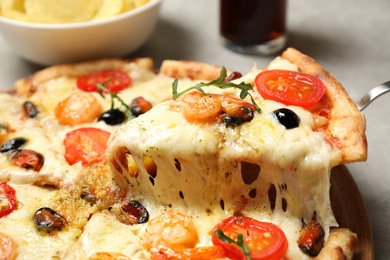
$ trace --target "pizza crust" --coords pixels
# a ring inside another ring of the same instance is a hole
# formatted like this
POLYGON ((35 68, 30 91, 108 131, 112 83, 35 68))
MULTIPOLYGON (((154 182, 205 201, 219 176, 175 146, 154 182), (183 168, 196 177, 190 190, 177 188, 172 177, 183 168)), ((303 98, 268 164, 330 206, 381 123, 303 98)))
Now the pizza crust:
POLYGON ((37 72, 25 78, 19 80, 15 82, 14 86, 18 95, 23 96, 30 96, 36 92, 38 86, 50 80, 66 76, 67 77, 72 77, 76 78, 89 73, 94 73, 103 70, 119 70, 127 73, 131 73, 134 71, 153 71, 153 60, 150 58, 137 58, 132 60, 112 59, 104 59, 72 64, 65 64, 52 66, 37 72))
POLYGON ((329 100, 330 104, 330 121, 326 129, 328 137, 333 140, 337 140, 337 149, 340 149, 342 153, 342 160, 339 164, 352 163, 350 162, 365 161, 367 158, 367 142, 365 134, 366 125, 364 116, 359 110, 356 105, 349 96, 342 85, 326 70, 313 59, 292 48, 288 48, 282 55, 282 57, 297 65, 300 71, 316 76, 324 82, 326 89, 325 98, 329 100))
MULTIPOLYGON (((160 73, 173 78, 187 78, 193 80, 204 80, 211 81, 217 79, 220 75, 221 67, 211 65, 204 63, 192 61, 185 61, 165 60, 162 64, 160 71, 160 73)), ((232 71, 228 71, 229 75, 232 71)))
POLYGON ((357 235, 346 228, 336 228, 331 230, 327 241, 324 247, 321 251, 319 255, 314 260, 337 260, 352 259, 355 249, 357 241, 357 235))

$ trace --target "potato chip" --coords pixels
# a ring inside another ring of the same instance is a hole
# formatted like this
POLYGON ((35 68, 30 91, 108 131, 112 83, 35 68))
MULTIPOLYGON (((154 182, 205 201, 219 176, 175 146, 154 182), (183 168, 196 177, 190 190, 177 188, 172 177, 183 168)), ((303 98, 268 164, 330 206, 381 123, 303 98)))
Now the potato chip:
POLYGON ((1 0, 0 3, 0 8, 3 12, 3 10, 7 11, 11 10, 16 11, 23 13, 25 12, 24 7, 24 0, 1 0))
POLYGON ((25 13, 24 4, 24 0, 0 0, 0 9, 1 15, 7 18, 14 19, 14 20, 27 21, 29 20, 25 13))
POLYGON ((95 16, 98 11, 103 0, 25 0, 25 10, 27 15, 32 22, 43 23, 66 23, 81 22, 91 20, 95 16))
POLYGON ((10 10, 7 9, 3 11, 2 10, 1 15, 7 18, 20 21, 29 22, 30 22, 29 17, 24 13, 10 9, 10 10))
POLYGON ((68 23, 81 22, 93 20, 97 20, 115 16, 122 13, 132 10, 150 1, 151 0, 0 0, 0 15, 12 19, 22 21, 38 23, 68 23))
POLYGON ((102 5, 99 9, 97 13, 93 18, 92 20, 104 19, 105 18, 112 17, 121 13, 123 8, 123 0, 104 0, 102 5))

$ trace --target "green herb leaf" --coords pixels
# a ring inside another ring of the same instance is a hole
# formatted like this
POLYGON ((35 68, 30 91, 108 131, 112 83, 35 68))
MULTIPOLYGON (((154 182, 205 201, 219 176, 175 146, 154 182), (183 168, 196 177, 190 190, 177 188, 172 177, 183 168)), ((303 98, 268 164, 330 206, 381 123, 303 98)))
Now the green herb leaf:
POLYGON ((0 129, 8 130, 8 126, 4 123, 0 123, 0 129))
POLYGON ((243 237, 243 235, 239 233, 237 233, 237 241, 235 241, 229 237, 225 235, 221 229, 219 228, 218 227, 217 234, 212 232, 212 235, 216 235, 219 239, 226 243, 231 243, 237 245, 243 252, 247 257, 249 260, 253 260, 252 259, 250 256, 250 251, 246 244, 244 244, 243 237))
POLYGON ((114 109, 115 105, 114 103, 115 99, 119 101, 120 102, 122 106, 124 106, 126 111, 127 117, 130 120, 136 117, 132 114, 130 107, 117 95, 117 93, 112 92, 103 86, 109 82, 107 81, 100 84, 98 82, 97 87, 98 92, 104 99, 105 97, 102 91, 104 91, 109 94, 110 94, 112 102, 111 107, 111 109, 114 109))
POLYGON ((236 84, 232 82, 225 82, 225 81, 227 77, 227 71, 225 67, 222 67, 220 71, 220 76, 216 79, 207 83, 202 83, 204 82, 199 83, 194 86, 187 89, 181 92, 177 92, 178 85, 178 81, 176 78, 172 84, 172 89, 173 99, 177 99, 177 98, 185 93, 195 89, 205 94, 204 89, 203 91, 202 87, 214 86, 223 89, 232 88, 236 88, 241 90, 240 94, 240 98, 243 99, 249 95, 251 99, 252 104, 253 104, 258 112, 259 113, 261 113, 261 108, 257 105, 252 96, 248 91, 253 89, 252 85, 251 84, 247 84, 243 82, 236 84))

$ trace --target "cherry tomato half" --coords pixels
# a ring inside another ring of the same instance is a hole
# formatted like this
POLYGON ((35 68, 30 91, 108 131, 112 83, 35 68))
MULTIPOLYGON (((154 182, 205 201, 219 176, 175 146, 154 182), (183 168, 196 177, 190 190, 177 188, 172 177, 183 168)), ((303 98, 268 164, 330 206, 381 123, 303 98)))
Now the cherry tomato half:
POLYGON ((265 98, 269 99, 288 105, 300 106, 306 108, 313 106, 322 98, 325 93, 325 86, 320 79, 312 75, 299 72, 284 70, 266 70, 258 74, 255 79, 255 84, 259 93, 265 98))
POLYGON ((125 89, 131 85, 132 81, 130 77, 125 73, 121 71, 115 70, 103 70, 96 73, 87 74, 78 78, 77 83, 77 87, 83 91, 92 92, 97 92, 97 83, 101 84, 107 82, 104 86, 106 88, 110 91, 114 93, 121 91, 125 89))
POLYGON ((107 142, 111 133, 100 129, 94 128, 80 128, 67 133, 63 142, 65 147, 65 153, 64 157, 70 165, 72 165, 78 162, 82 162, 82 166, 86 166, 88 165, 106 160, 105 151, 107 147, 107 142))
MULTIPOLYGON (((219 228, 228 237, 237 242, 237 234, 242 234, 244 243, 249 248, 250 256, 253 260, 280 260, 286 253, 288 246, 288 242, 284 233, 279 227, 271 223, 265 222, 261 222, 251 218, 243 216, 232 216, 217 224, 213 230, 213 233, 217 233, 219 228)), ((212 237, 212 241, 214 245, 223 247, 225 251, 226 256, 232 259, 239 260, 243 260, 247 258, 241 249, 236 244, 224 242, 218 236, 214 235, 212 237)))
POLYGON ((5 209, 0 209, 0 218, 4 217, 8 215, 17 208, 16 196, 15 195, 16 191, 10 186, 6 183, 8 182, 4 182, 0 183, 0 200, 2 200, 4 199, 8 201, 8 207, 4 208, 5 209))

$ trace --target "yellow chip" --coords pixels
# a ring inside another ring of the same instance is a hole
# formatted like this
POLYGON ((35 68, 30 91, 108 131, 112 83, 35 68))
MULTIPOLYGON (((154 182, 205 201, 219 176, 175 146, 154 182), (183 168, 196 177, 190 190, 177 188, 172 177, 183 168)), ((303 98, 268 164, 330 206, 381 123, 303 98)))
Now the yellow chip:
POLYGON ((0 0, 0 9, 3 11, 7 11, 11 10, 20 12, 24 13, 25 12, 24 7, 24 0, 0 0))
POLYGON ((112 17, 121 13, 123 8, 123 0, 104 0, 103 4, 102 5, 95 16, 94 16, 92 20, 104 19, 105 18, 112 17))
POLYGON ((66 23, 81 22, 91 20, 95 16, 98 11, 103 0, 25 0, 25 10, 27 15, 32 22, 41 23, 66 23))
POLYGON ((26 14, 18 11, 12 10, 2 10, 1 15, 7 18, 20 21, 29 22, 31 22, 30 21, 26 14))
POLYGON ((0 9, 1 15, 7 18, 23 21, 28 21, 28 18, 25 13, 24 4, 24 0, 0 0, 0 9))

